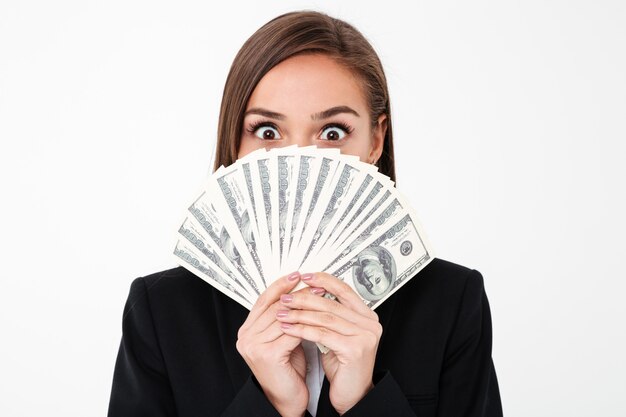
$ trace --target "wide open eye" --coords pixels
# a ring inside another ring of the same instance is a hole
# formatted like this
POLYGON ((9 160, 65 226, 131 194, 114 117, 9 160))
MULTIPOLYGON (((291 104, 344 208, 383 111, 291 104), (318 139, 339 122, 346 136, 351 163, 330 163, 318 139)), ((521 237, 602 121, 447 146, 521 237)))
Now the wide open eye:
POLYGON ((347 125, 337 124, 333 124, 326 126, 322 132, 321 139, 329 141, 335 141, 343 139, 343 138, 352 131, 347 125))
POLYGON ((280 135, 276 127, 272 124, 265 122, 261 122, 250 127, 249 131, 253 132, 258 139, 267 140, 274 140, 281 139, 280 135))

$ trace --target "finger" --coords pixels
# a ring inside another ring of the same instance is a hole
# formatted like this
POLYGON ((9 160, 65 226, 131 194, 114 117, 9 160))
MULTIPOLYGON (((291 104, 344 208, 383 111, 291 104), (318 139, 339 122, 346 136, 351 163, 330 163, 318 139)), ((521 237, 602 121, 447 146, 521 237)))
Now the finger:
POLYGON ((350 286, 333 275, 323 272, 301 274, 302 281, 308 285, 318 287, 324 288, 326 292, 334 295, 342 304, 363 315, 378 319, 377 315, 373 310, 369 308, 350 286))
POLYGON ((254 340, 246 341, 238 341, 237 348, 240 353, 244 358, 248 358, 254 361, 254 358, 264 357, 271 352, 272 357, 279 357, 288 358, 293 350, 301 343, 301 339, 295 336, 285 334, 280 327, 280 322, 275 321, 272 326, 268 327, 264 332, 254 336, 254 340))
POLYGON ((283 335, 280 325, 282 323, 275 321, 266 328, 266 329, 259 333, 254 335, 250 335, 247 337, 253 338, 254 345, 265 344, 273 342, 283 335))
POLYGON ((284 323, 297 324, 301 324, 318 327, 323 327, 345 336, 352 336, 357 335, 365 331, 369 331, 370 329, 357 326, 354 322, 349 321, 330 312, 303 310, 278 310, 276 316, 277 320, 284 323))
MULTIPOLYGON (((278 310, 284 308, 284 305, 278 300, 269 307, 256 321, 250 329, 256 328, 258 332, 263 330, 276 320, 276 314, 278 310)), ((290 294, 311 294, 319 296, 325 293, 325 289, 306 287, 296 291, 295 291, 290 294)))
POLYGON ((338 333, 327 328, 296 323, 281 323, 281 330, 287 335, 298 338, 321 344, 336 352, 344 350, 355 338, 355 336, 349 336, 341 335, 338 333))
POLYGON ((279 323, 277 323, 277 327, 281 333, 281 336, 277 338, 273 343, 272 341, 272 347, 277 349, 283 352, 290 352, 294 350, 297 346, 301 344, 302 340, 301 338, 296 336, 285 334, 279 326, 279 323))
POLYGON ((372 328, 378 321, 372 317, 364 315, 334 300, 305 293, 297 293, 281 296, 280 302, 285 308, 302 310, 319 311, 317 312, 331 313, 346 320, 365 328, 372 328))
POLYGON ((300 273, 296 271, 288 275, 283 276, 272 283, 264 292, 259 295, 248 316, 241 328, 245 329, 251 326, 258 318, 261 315, 275 302, 279 299, 280 295, 289 292, 297 285, 300 280, 300 273))
POLYGON ((255 334, 250 334, 246 336, 247 340, 244 340, 244 345, 249 346, 253 349, 258 346, 263 345, 274 342, 282 336, 285 335, 281 328, 281 322, 275 321, 263 331, 259 333, 255 334))
POLYGON ((254 321, 250 323, 245 327, 242 326, 242 331, 251 335, 258 334, 264 331, 275 321, 276 314, 279 309, 283 308, 281 301, 276 301, 271 305, 257 317, 254 321))
MULTIPOLYGON (((276 321, 276 317, 277 311, 284 308, 283 304, 280 301, 276 301, 270 306, 252 323, 244 329, 245 332, 257 334, 263 331, 276 321)), ((290 294, 313 294, 319 296, 324 294, 325 290, 317 288, 313 288, 306 286, 306 287, 292 293, 290 294)))

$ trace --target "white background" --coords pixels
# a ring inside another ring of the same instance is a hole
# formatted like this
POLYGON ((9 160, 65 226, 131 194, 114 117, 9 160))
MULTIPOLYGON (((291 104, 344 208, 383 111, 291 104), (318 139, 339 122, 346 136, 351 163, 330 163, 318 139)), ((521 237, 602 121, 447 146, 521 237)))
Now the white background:
POLYGON ((119 341, 123 306, 133 278, 175 266, 170 255, 175 231, 184 209, 212 166, 219 106, 227 71, 240 45, 262 24, 281 13, 304 8, 320 10, 353 23, 372 42, 383 62, 390 86, 397 153, 398 186, 413 203, 440 257, 483 272, 493 318, 493 354, 506 416, 626 416, 625 266, 626 46, 626 1, 362 2, 276 2, 50 1, 3 0, 0 4, 0 179, 1 183, 0 408, 1 416, 101 416, 106 413, 119 341))

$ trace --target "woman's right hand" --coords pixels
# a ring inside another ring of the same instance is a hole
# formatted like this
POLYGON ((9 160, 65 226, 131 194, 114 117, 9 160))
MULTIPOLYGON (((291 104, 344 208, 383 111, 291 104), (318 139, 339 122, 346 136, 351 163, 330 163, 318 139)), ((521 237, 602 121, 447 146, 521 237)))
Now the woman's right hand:
POLYGON ((260 295, 238 333, 237 349, 246 362, 261 386, 267 398, 278 412, 284 417, 300 417, 304 415, 308 403, 309 395, 305 380, 306 372, 306 361, 300 338, 284 334, 280 327, 281 323, 276 320, 277 311, 283 307, 280 302, 281 295, 290 293, 300 281, 300 275, 297 271, 275 281, 260 295))

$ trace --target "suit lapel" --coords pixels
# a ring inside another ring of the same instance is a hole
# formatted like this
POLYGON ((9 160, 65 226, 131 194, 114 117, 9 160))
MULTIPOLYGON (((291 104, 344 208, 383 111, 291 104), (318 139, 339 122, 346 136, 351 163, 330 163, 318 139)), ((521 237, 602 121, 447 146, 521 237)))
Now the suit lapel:
POLYGON ((338 416, 338 414, 331 404, 329 397, 329 381, 325 376, 323 383, 318 402, 316 417, 334 417, 338 416))

